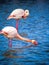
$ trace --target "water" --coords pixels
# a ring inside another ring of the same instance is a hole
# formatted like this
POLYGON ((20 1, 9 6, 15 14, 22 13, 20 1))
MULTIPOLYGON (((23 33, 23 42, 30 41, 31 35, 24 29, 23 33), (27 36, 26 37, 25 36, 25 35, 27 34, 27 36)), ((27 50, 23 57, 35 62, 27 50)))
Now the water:
POLYGON ((27 64, 32 65, 49 65, 49 2, 44 0, 42 1, 43 0, 39 1, 40 0, 36 1, 32 2, 34 1, 20 1, 18 0, 17 2, 13 2, 12 4, 12 2, 5 4, 0 4, 0 30, 5 26, 10 26, 8 25, 13 26, 15 27, 16 21, 12 19, 13 20, 7 20, 7 18, 11 12, 13 10, 17 8, 29 9, 30 13, 29 17, 28 18, 24 20, 25 19, 21 19, 19 25, 19 34, 23 36, 24 37, 37 40, 38 41, 38 45, 36 46, 33 45, 33 44, 18 40, 15 40, 15 38, 12 42, 12 48, 9 48, 8 45, 8 39, 5 37, 1 35, 0 36, 0 65, 29 65, 27 64))

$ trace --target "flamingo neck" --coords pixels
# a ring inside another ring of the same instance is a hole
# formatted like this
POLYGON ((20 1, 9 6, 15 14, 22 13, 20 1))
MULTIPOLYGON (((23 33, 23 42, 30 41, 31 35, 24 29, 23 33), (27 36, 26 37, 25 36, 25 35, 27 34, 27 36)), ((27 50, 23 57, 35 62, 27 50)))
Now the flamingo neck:
POLYGON ((24 41, 34 43, 32 44, 37 45, 39 43, 35 40, 31 40, 27 38, 25 38, 21 36, 17 33, 16 39, 17 37, 19 40, 23 40, 24 41))
POLYGON ((28 42, 32 42, 33 41, 27 38, 25 38, 21 36, 17 33, 17 37, 20 41, 21 40, 28 42))

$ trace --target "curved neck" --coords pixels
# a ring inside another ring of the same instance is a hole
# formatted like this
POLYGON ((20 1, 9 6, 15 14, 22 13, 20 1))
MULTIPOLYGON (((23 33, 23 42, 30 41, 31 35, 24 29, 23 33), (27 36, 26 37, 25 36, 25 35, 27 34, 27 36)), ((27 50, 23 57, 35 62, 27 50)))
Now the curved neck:
POLYGON ((16 38, 19 38, 17 39, 22 40, 27 42, 31 42, 33 41, 27 38, 25 38, 21 36, 17 33, 16 38))

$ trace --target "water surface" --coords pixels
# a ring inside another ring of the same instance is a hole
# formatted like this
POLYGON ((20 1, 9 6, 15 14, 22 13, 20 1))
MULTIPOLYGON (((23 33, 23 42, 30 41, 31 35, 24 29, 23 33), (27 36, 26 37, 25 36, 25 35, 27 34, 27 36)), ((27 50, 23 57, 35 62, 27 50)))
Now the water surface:
POLYGON ((11 25, 9 26, 14 26, 15 28, 16 21, 14 19, 8 20, 7 19, 7 18, 12 11, 17 8, 19 8, 28 9, 30 12, 30 14, 28 18, 24 20, 25 19, 21 19, 19 25, 19 34, 23 36, 24 37, 37 40, 38 41, 38 45, 36 46, 33 45, 33 44, 18 40, 15 40, 15 38, 12 42, 12 48, 9 48, 8 45, 8 39, 5 37, 1 35, 0 36, 0 65, 29 65, 27 64, 32 65, 49 65, 49 2, 47 1, 40 1, 42 2, 38 1, 33 1, 35 2, 31 1, 20 1, 18 0, 17 2, 13 2, 12 4, 12 2, 5 4, 0 4, 0 31, 3 27, 7 26, 11 25))

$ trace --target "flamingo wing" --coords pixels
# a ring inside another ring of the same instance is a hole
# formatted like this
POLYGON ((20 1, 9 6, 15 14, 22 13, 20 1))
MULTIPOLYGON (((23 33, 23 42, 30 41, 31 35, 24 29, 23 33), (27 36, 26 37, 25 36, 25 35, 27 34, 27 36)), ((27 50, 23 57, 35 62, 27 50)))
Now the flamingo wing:
POLYGON ((24 17, 24 10, 22 9, 16 9, 9 15, 13 15, 16 16, 16 20, 18 18, 22 18, 23 15, 24 17))
POLYGON ((13 27, 11 26, 7 26, 5 27, 1 30, 8 33, 8 36, 7 37, 11 38, 15 37, 16 33, 17 35, 17 30, 13 27))

